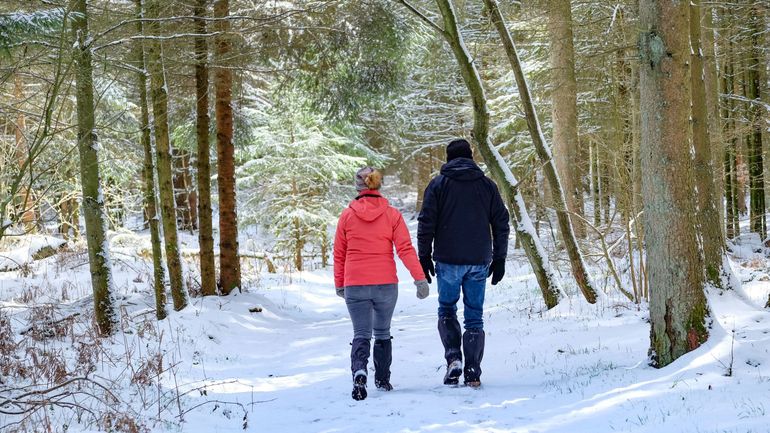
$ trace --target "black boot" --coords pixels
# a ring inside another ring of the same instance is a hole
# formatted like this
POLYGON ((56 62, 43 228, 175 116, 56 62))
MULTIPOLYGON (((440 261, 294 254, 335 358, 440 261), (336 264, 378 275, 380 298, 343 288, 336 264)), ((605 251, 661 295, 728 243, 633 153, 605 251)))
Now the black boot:
POLYGON ((444 379, 444 385, 457 385, 462 371, 461 334, 461 329, 456 317, 439 317, 438 324, 438 328, 441 340, 445 350, 445 357, 447 364, 447 370, 444 379))
POLYGON ((367 395, 366 387, 367 377, 366 373, 359 370, 354 376, 354 384, 352 392, 352 398, 358 401, 366 399, 367 395))
POLYGON ((390 339, 382 340, 377 339, 374 341, 373 354, 373 358, 375 369, 375 386, 379 389, 386 391, 391 391, 393 388, 390 382, 390 368, 392 361, 392 343, 390 339))
POLYGON ((356 338, 351 342, 351 367, 354 383, 352 394, 353 400, 364 400, 367 396, 366 388, 367 376, 367 366, 370 353, 370 339, 356 338))
POLYGON ((485 332, 480 329, 472 329, 464 331, 463 340, 463 349, 465 356, 466 364, 464 370, 464 381, 467 386, 475 387, 479 387, 481 383, 480 378, 482 371, 480 365, 483 357, 485 341, 485 332))

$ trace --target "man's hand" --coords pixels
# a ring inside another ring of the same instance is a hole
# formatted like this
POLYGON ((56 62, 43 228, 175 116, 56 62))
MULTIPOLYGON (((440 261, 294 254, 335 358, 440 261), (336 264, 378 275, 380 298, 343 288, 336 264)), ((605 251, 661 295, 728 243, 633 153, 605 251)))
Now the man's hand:
POLYGON ((492 276, 491 284, 494 285, 501 281, 505 273, 505 259, 494 259, 490 265, 488 277, 492 276))
POLYGON ((431 276, 435 276, 435 269, 434 264, 430 256, 426 256, 428 257, 423 257, 419 258, 419 260, 426 278, 427 283, 432 283, 431 276))
POLYGON ((345 298, 344 291, 344 287, 337 287, 336 290, 337 297, 338 296, 344 299, 345 298))

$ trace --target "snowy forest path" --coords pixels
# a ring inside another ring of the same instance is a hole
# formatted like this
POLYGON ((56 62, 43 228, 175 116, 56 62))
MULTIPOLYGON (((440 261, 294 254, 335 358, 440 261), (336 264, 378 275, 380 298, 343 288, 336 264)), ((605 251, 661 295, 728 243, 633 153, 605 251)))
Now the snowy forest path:
POLYGON ((343 300, 335 296, 330 269, 296 274, 292 283, 263 281, 265 296, 245 293, 226 308, 261 303, 264 313, 244 314, 244 320, 233 320, 217 345, 237 345, 242 348, 230 367, 207 372, 210 376, 209 398, 238 401, 252 408, 250 417, 263 431, 321 432, 398 431, 402 432, 521 431, 655 431, 663 425, 671 432, 718 425, 728 429, 767 425, 768 419, 763 403, 745 397, 747 387, 767 388, 770 379, 764 371, 770 360, 769 314, 733 293, 710 296, 717 324, 707 345, 660 371, 647 366, 648 328, 645 313, 631 310, 627 304, 589 305, 576 297, 549 313, 539 311, 537 285, 526 267, 509 266, 509 277, 500 286, 488 286, 485 322, 487 341, 481 390, 440 385, 444 370, 443 350, 436 329, 437 294, 434 282, 429 299, 419 301, 407 272, 399 262, 400 291, 392 326, 393 342, 392 392, 377 391, 370 382, 368 399, 360 403, 350 399, 349 343, 353 332, 343 300), (698 412, 700 417, 691 425, 689 414, 698 412), (720 401, 721 410, 703 410, 720 401), (681 420, 682 425, 671 426, 671 419, 681 420), (730 329, 736 329, 736 341, 732 341, 730 329), (743 382, 739 388, 733 384, 739 376, 743 382), (730 367, 734 377, 724 376, 730 367), (234 332, 233 326, 244 327, 234 332))

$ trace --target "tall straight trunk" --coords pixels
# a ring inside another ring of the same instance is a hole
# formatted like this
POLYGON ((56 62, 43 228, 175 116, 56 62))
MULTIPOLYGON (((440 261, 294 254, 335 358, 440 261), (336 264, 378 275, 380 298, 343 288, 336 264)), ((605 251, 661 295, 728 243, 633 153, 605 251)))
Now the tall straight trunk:
MULTIPOLYGON (((201 291, 204 296, 216 294, 216 277, 213 232, 211 197, 211 176, 209 127, 210 129, 209 100, 208 47, 205 36, 195 38, 195 53, 196 63, 195 67, 196 89, 196 105, 197 117, 196 122, 197 144, 197 170, 199 235, 200 255, 201 291)), ((205 17, 208 0, 198 0, 194 8, 194 15, 199 18, 196 22, 196 33, 203 36, 208 32, 205 17)))
POLYGON ((726 48, 726 58, 722 73, 723 86, 726 94, 723 104, 724 131, 723 135, 726 140, 724 151, 724 185, 726 216, 726 238, 730 239, 734 238, 740 234, 739 218, 740 214, 738 199, 738 188, 737 157, 738 137, 736 127, 734 93, 735 86, 733 46, 728 34, 728 42, 726 48))
POLYGON ((508 31, 502 15, 499 10, 496 0, 483 0, 491 19, 499 34, 513 70, 524 110, 529 131, 537 154, 543 167, 543 171, 551 190, 551 196, 565 247, 569 257, 573 275, 577 284, 588 303, 595 303, 597 299, 597 293, 590 280, 573 229, 565 203, 565 198, 560 180, 549 147, 544 138, 539 123, 513 40, 508 31))
POLYGON ((693 181, 693 171, 688 138, 690 103, 689 63, 690 59, 689 30, 689 2, 673 2, 666 0, 640 0, 640 44, 641 64, 640 73, 642 125, 642 189, 644 197, 644 218, 650 290, 651 358, 655 367, 664 367, 686 353, 700 346, 709 337, 705 322, 708 311, 704 290, 704 275, 697 237, 693 181))
MULTIPOLYGON (((177 312, 188 305, 188 294, 182 278, 182 268, 178 238, 176 214, 168 120, 168 97, 161 41, 152 37, 147 44, 147 64, 150 77, 151 98, 152 102, 157 161, 157 168, 166 259, 174 308, 177 312)), ((146 4, 147 15, 149 19, 160 19, 160 0, 148 0, 146 4)), ((148 31, 151 36, 160 36, 159 21, 148 21, 147 26, 148 31)))
POLYGON ((705 71, 701 43, 701 23, 700 0, 690 0, 689 18, 691 53, 690 71, 691 97, 691 118, 694 155, 694 169, 697 191, 697 208, 707 281, 717 287, 722 287, 723 273, 724 251, 720 217, 717 208, 717 198, 715 190, 714 180, 716 170, 713 165, 711 152, 712 148, 708 119, 707 97, 704 79, 705 71))
POLYGON ((593 204, 593 218, 594 226, 598 227, 601 223, 601 213, 600 186, 599 165, 600 167, 599 159, 598 144, 592 140, 589 146, 591 151, 590 163, 591 192, 593 204))
POLYGON ((761 37, 766 24, 759 9, 759 5, 751 4, 750 9, 750 48, 748 52, 746 78, 747 117, 749 121, 749 130, 746 136, 749 176, 750 210, 750 230, 759 234, 763 242, 767 236, 765 208, 764 174, 762 144, 762 130, 765 126, 765 121, 762 116, 761 103, 761 68, 765 67, 761 37))
POLYGON ((220 282, 222 294, 228 294, 235 288, 241 289, 241 275, 239 253, 236 199, 233 131, 232 86, 233 82, 231 69, 227 67, 230 63, 231 49, 229 11, 229 0, 216 0, 214 4, 214 16, 219 19, 217 29, 220 34, 215 38, 215 55, 217 66, 215 73, 215 109, 217 136, 219 208, 220 262, 220 282))
POLYGON ((548 26, 550 41, 550 55, 552 91, 552 101, 553 145, 555 165, 562 184, 568 211, 579 216, 570 218, 576 235, 581 238, 585 236, 585 228, 581 220, 583 213, 583 199, 580 179, 579 142, 578 138, 577 85, 575 75, 571 3, 563 0, 550 0, 548 11, 548 26))
MULTIPOLYGON (((712 165, 714 169, 714 178, 716 202, 720 221, 724 221, 726 217, 725 212, 725 207, 722 197, 725 176, 722 158, 725 146, 722 135, 722 120, 719 114, 719 82, 717 66, 717 59, 713 18, 713 9, 709 6, 701 5, 702 27, 701 35, 704 66, 704 80, 708 113, 708 125, 711 142, 712 165)), ((724 226, 720 225, 722 232, 722 239, 724 242, 724 226)))
POLYGON ((94 296, 95 319, 100 333, 104 335, 112 334, 117 321, 113 296, 112 277, 108 243, 105 235, 107 222, 104 210, 104 198, 102 194, 98 157, 98 138, 95 131, 95 112, 93 78, 91 36, 89 30, 88 13, 86 0, 72 0, 71 9, 78 14, 72 17, 73 35, 75 39, 73 54, 76 64, 77 134, 82 192, 82 203, 86 232, 92 288, 94 296))
MULTIPOLYGON (((138 40, 135 44, 136 58, 136 66, 139 70, 136 74, 138 92, 139 96, 141 134, 140 139, 144 154, 143 172, 144 194, 144 201, 151 237, 153 265, 154 289, 156 305, 156 316, 159 321, 167 317, 165 282, 165 273, 162 262, 162 245, 159 219, 157 211, 157 200, 155 174, 155 164, 153 158, 153 151, 151 139, 151 129, 149 115, 146 66, 143 43, 138 40)), ((137 32, 140 36, 144 33, 142 19, 144 15, 142 0, 136 0, 137 32)))
POLYGON ((501 187, 502 194, 512 212, 512 223, 530 262, 542 292, 546 306, 550 309, 557 305, 562 296, 557 277, 551 268, 548 259, 530 219, 524 201, 518 188, 518 182, 508 166, 491 142, 489 135, 489 114, 485 92, 480 76, 466 48, 456 20, 456 15, 451 0, 436 0, 443 18, 444 28, 442 34, 452 48, 462 76, 473 102, 474 115, 473 138, 494 179, 501 187))

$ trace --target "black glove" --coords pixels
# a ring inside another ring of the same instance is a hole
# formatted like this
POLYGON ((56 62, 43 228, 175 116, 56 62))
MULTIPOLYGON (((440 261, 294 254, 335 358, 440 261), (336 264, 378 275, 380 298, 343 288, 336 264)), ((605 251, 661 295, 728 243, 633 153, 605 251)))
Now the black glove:
POLYGON ((432 283, 431 276, 436 276, 434 265, 432 260, 430 256, 424 257, 419 258, 419 260, 428 283, 432 283))
POLYGON ((501 259, 494 259, 491 264, 489 268, 489 272, 488 277, 492 276, 491 284, 494 285, 501 281, 505 273, 505 258, 501 259))

